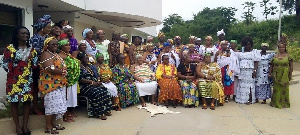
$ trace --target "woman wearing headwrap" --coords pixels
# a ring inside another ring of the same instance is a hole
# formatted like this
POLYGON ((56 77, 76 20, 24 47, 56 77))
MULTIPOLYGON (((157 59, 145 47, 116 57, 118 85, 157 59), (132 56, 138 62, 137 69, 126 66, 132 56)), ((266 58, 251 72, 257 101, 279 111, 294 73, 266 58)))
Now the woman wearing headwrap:
POLYGON ((182 53, 183 49, 181 49, 185 46, 181 44, 181 37, 179 36, 175 36, 174 40, 175 42, 174 48, 172 48, 172 51, 177 54, 179 58, 182 58, 182 55, 183 51, 182 53))
POLYGON ((125 57, 125 65, 126 65, 130 66, 131 64, 130 55, 129 57, 130 45, 132 43, 128 43, 129 38, 128 35, 129 34, 122 34, 121 36, 121 40, 122 40, 124 44, 124 48, 123 53, 125 57))
POLYGON ((153 50, 153 51, 157 57, 159 56, 161 51, 162 51, 165 40, 165 34, 163 32, 159 32, 158 36, 159 40, 158 44, 157 42, 154 49, 153 50))
POLYGON ((50 37, 54 37, 58 40, 60 40, 60 38, 62 31, 60 27, 56 25, 54 25, 54 27, 53 25, 49 34, 50 37))
POLYGON ((143 55, 144 51, 143 47, 141 45, 141 39, 138 37, 137 36, 134 40, 134 45, 131 46, 130 49, 129 53, 131 62, 131 64, 134 64, 136 61, 135 56, 139 54, 142 55, 143 55))
POLYGON ((221 45, 220 42, 224 40, 225 40, 225 33, 223 29, 217 32, 217 34, 218 39, 219 39, 217 43, 216 41, 215 47, 219 49, 220 50, 221 49, 221 45))
POLYGON ((180 59, 179 56, 175 53, 173 52, 175 51, 171 51, 171 45, 167 42, 164 43, 164 48, 158 58, 159 65, 160 63, 164 63, 163 62, 162 56, 165 55, 169 56, 169 63, 175 65, 177 68, 180 63, 180 59))
POLYGON ((30 104, 33 99, 33 95, 32 83, 33 82, 32 77, 33 69, 37 67, 38 61, 37 53, 34 48, 30 45, 28 41, 30 36, 29 30, 25 27, 21 26, 16 28, 13 33, 12 40, 12 44, 8 45, 5 50, 2 58, 0 63, 2 68, 7 72, 6 87, 6 96, 7 100, 10 104, 11 108, 11 112, 16 128, 16 133, 19 134, 26 134, 26 135, 31 133, 28 128, 28 122, 30 110, 30 104), (23 103, 23 121, 22 128, 19 124, 19 118, 18 114, 19 110, 18 107, 19 103, 23 103))
MULTIPOLYGON (((97 37, 96 43, 96 47, 99 51, 99 53, 103 54, 104 59, 104 63, 107 64, 109 64, 109 59, 108 46, 110 42, 110 41, 104 38, 105 32, 102 30, 98 30, 96 33, 96 39, 97 37)), ((97 61, 97 58, 96 59, 97 61)))
POLYGON ((115 31, 115 32, 112 33, 112 40, 109 45, 108 49, 110 61, 109 64, 112 69, 118 62, 117 61, 117 55, 121 53, 120 50, 120 41, 119 43, 120 37, 120 33, 115 31))
POLYGON ((73 51, 72 56, 76 58, 78 54, 78 53, 83 52, 85 52, 87 47, 86 46, 85 41, 83 40, 81 40, 79 44, 78 49, 75 51, 73 51))
POLYGON ((113 82, 111 82, 113 74, 109 66, 109 65, 104 63, 104 55, 100 53, 96 53, 96 57, 97 63, 94 65, 98 68, 98 72, 100 75, 100 79, 102 83, 103 86, 107 88, 112 98, 113 103, 112 107, 117 111, 121 111, 120 103, 117 88, 113 82))
POLYGON ((195 44, 195 42, 197 38, 196 36, 190 35, 189 40, 189 44, 195 44))
POLYGON ((175 107, 176 109, 177 104, 182 101, 182 93, 180 89, 180 87, 177 80, 177 70, 174 64, 169 63, 169 56, 167 55, 163 55, 162 58, 163 63, 159 64, 156 73, 156 77, 158 81, 158 85, 160 86, 160 89, 158 101, 161 103, 163 102, 164 103, 167 108, 169 104, 169 101, 172 101, 174 109, 175 107))
POLYGON ((210 105, 210 109, 213 110, 215 110, 215 103, 214 105, 215 100, 218 100, 222 105, 224 102, 224 94, 223 90, 222 79, 221 70, 218 64, 214 62, 211 62, 211 53, 205 53, 204 56, 203 62, 199 63, 196 70, 196 74, 200 77, 198 80, 198 88, 200 92, 200 96, 202 97, 203 104, 202 109, 207 109, 207 105, 206 98, 212 98, 210 105))
POLYGON ((193 44, 189 44, 187 45, 189 50, 184 56, 187 55, 190 57, 190 63, 194 65, 196 65, 200 62, 202 61, 202 56, 197 53, 195 49, 195 45, 193 44))
POLYGON ((200 45, 199 52, 198 52, 203 58, 205 53, 209 53, 212 54, 211 61, 212 62, 214 62, 215 55, 218 50, 212 43, 213 39, 211 36, 206 36, 205 41, 205 45, 200 45))
POLYGON ((216 56, 215 54, 215 59, 214 61, 218 63, 219 67, 221 68, 222 76, 222 81, 224 88, 224 92, 226 96, 225 101, 228 102, 229 102, 230 96, 234 94, 234 72, 236 67, 236 63, 237 63, 235 58, 233 58, 230 52, 230 49, 227 47, 228 45, 227 41, 223 40, 225 41, 221 41, 220 46, 221 44, 221 50, 217 51, 216 56))
POLYGON ((185 55, 184 58, 184 62, 180 63, 180 64, 177 69, 177 75, 183 96, 183 103, 184 107, 198 107, 199 105, 199 94, 195 83, 196 77, 196 72, 195 74, 196 66, 196 65, 191 63, 191 59, 190 55, 185 55))
MULTIPOLYGON (((49 15, 44 15, 43 17, 39 18, 37 22, 31 26, 37 30, 37 33, 32 36, 34 37, 31 37, 30 41, 29 41, 31 45, 37 52, 39 59, 42 52, 44 46, 44 42, 49 33, 50 33, 52 21, 51 20, 51 16, 49 15)), ((39 110, 38 103, 38 82, 40 69, 39 66, 35 69, 33 69, 33 102, 32 113, 34 114, 43 115, 43 113, 39 110)), ((39 60, 38 61, 39 63, 39 60)))
POLYGON ((235 40, 231 40, 230 43, 230 53, 232 54, 230 54, 233 59, 233 61, 234 61, 236 65, 234 69, 234 92, 233 99, 235 100, 236 95, 237 91, 238 87, 239 89, 238 83, 239 85, 238 80, 238 74, 240 73, 239 64, 238 57, 237 57, 239 50, 237 50, 237 41, 235 40))
POLYGON ((261 59, 261 55, 259 53, 256 49, 252 49, 253 45, 253 41, 252 38, 248 37, 244 37, 241 41, 242 46, 244 47, 244 51, 242 52, 236 53, 238 54, 239 66, 240 69, 238 85, 239 89, 237 91, 235 100, 238 104, 239 103, 250 105, 251 103, 255 103, 255 80, 257 72, 258 67, 258 63, 261 59))
POLYGON ((89 117, 93 117, 100 118, 101 120, 105 120, 108 118, 105 116, 111 116, 111 110, 112 106, 111 101, 111 97, 107 89, 107 88, 104 87, 99 79, 99 74, 97 69, 98 68, 93 65, 89 64, 89 60, 88 56, 84 53, 80 52, 77 57, 81 62, 80 69, 79 83, 80 87, 80 93, 85 96, 89 98, 90 106, 88 106, 88 115, 89 117))
POLYGON ((258 63, 258 68, 257 70, 255 91, 256 103, 260 102, 259 101, 259 100, 263 100, 262 104, 266 104, 266 99, 272 98, 271 97, 271 88, 269 78, 269 69, 270 65, 269 64, 275 55, 275 53, 271 53, 267 54, 267 52, 266 52, 269 46, 268 43, 262 43, 261 46, 261 50, 260 55, 261 53, 261 59, 258 63))
POLYGON ((66 103, 68 111, 67 112, 65 115, 64 120, 66 122, 74 122, 73 118, 74 114, 74 109, 77 105, 77 94, 78 88, 77 84, 79 79, 80 71, 80 62, 69 53, 71 48, 69 43, 68 39, 65 39, 58 42, 59 47, 58 48, 60 52, 58 54, 64 61, 66 65, 68 74, 67 74, 66 78, 67 76, 67 99, 66 103))
POLYGON ((157 58, 153 51, 152 51, 154 47, 154 44, 152 43, 147 43, 146 47, 146 51, 144 52, 143 57, 144 62, 148 64, 153 72, 156 72, 157 64, 157 58))
POLYGON ((137 54, 136 57, 136 63, 133 65, 132 65, 130 69, 133 74, 133 78, 135 79, 135 84, 138 91, 142 107, 146 107, 146 104, 144 100, 144 96, 151 95, 151 103, 155 105, 156 105, 155 100, 154 102, 156 92, 157 90, 157 85, 158 85, 155 78, 155 74, 150 68, 148 64, 144 63, 143 62, 143 56, 139 54, 137 54))
POLYGON ((67 25, 64 29, 63 27, 64 34, 66 34, 66 36, 67 37, 63 38, 60 39, 65 39, 65 38, 68 39, 70 44, 71 50, 70 48, 70 52, 71 54, 78 49, 78 43, 76 39, 74 37, 73 28, 71 26, 67 25))
POLYGON ((39 80, 39 90, 44 98, 45 115, 46 121, 46 129, 45 133, 58 134, 58 130, 63 130, 64 128, 59 125, 55 125, 55 120, 62 118, 62 117, 67 110, 66 101, 66 87, 67 81, 66 77, 68 72, 67 73, 67 68, 64 60, 56 53, 58 49, 58 45, 57 40, 53 37, 52 37, 45 39, 43 53, 41 54, 40 61, 41 68, 39 80))
POLYGON ((118 54, 117 56, 117 60, 118 64, 112 69, 113 75, 113 80, 118 88, 118 92, 120 96, 121 107, 124 108, 128 107, 126 106, 131 106, 137 103, 139 103, 139 96, 134 83, 134 79, 129 68, 129 66, 125 65, 125 56, 122 54, 118 54))
POLYGON ((198 53, 200 46, 201 44, 202 46, 202 42, 201 38, 197 38, 195 42, 195 49, 197 53, 198 53))
MULTIPOLYGON (((86 49, 86 53, 94 58, 96 53, 99 51, 101 51, 96 48, 96 44, 95 41, 91 38, 93 38, 93 32, 90 28, 86 28, 83 32, 83 35, 85 43, 87 47, 86 49)), ((92 62, 91 59, 90 62, 92 62)))
POLYGON ((287 35, 283 33, 281 36, 279 43, 278 48, 279 51, 271 61, 271 65, 269 75, 269 77, 272 77, 274 81, 273 90, 273 92, 270 104, 272 107, 279 108, 290 108, 289 91, 289 82, 292 78, 293 66, 293 60, 287 51, 288 40, 287 35))

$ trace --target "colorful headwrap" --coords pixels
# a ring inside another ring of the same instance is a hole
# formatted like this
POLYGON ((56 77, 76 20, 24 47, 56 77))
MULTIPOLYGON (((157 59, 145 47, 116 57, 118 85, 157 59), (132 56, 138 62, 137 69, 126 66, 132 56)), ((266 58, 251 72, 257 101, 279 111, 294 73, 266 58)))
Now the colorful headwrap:
POLYGON ((197 38, 196 41, 201 41, 201 38, 197 38))
POLYGON ((97 52, 95 55, 96 60, 97 59, 101 56, 103 57, 104 55, 101 53, 97 52))
POLYGON ((150 41, 148 40, 153 39, 153 37, 151 36, 147 36, 147 39, 145 40, 150 41))
POLYGON ((172 39, 168 39, 167 42, 170 42, 168 43, 173 44, 173 40, 172 39))
POLYGON ((189 47, 187 48, 194 47, 196 46, 193 44, 188 44, 187 46, 189 47))
POLYGON ((73 28, 69 25, 66 26, 65 25, 63 29, 65 34, 66 32, 67 34, 67 30, 72 29, 73 31, 73 28))
POLYGON ((221 46, 223 44, 227 44, 227 42, 228 41, 224 40, 220 42, 221 46))
POLYGON ((154 44, 152 43, 148 43, 146 44, 147 48, 149 46, 154 46, 154 44))
POLYGON ((174 39, 175 41, 177 39, 181 39, 181 37, 179 36, 175 36, 174 39))
POLYGON ((86 38, 86 34, 91 31, 93 31, 89 28, 86 28, 83 32, 82 34, 84 38, 86 38))
POLYGON ((192 35, 190 35, 189 39, 197 39, 197 37, 192 35))
POLYGON ((212 56, 212 53, 205 52, 204 54, 204 58, 206 56, 212 56))
POLYGON ((48 46, 48 43, 52 40, 57 38, 54 37, 50 37, 46 39, 45 38, 44 44, 43 51, 46 51, 48 46))
POLYGON ((43 17, 39 18, 37 22, 31 26, 33 27, 38 31, 42 29, 49 24, 52 24, 51 17, 50 15, 44 15, 43 17))
POLYGON ((123 34, 119 37, 124 38, 129 38, 129 35, 127 34, 123 34))
POLYGON ((164 45, 162 46, 167 47, 172 45, 168 42, 164 42, 164 45))
POLYGON ((159 32, 158 37, 162 37, 161 36, 165 37, 165 34, 163 32, 159 32))
POLYGON ((268 47, 269 47, 269 44, 267 43, 263 43, 262 42, 261 47, 265 47, 263 46, 268 47))
POLYGON ((237 40, 231 40, 230 43, 236 43, 237 45, 237 40))
POLYGON ((206 39, 207 40, 208 39, 212 40, 214 39, 210 36, 206 36, 205 40, 206 39))
POLYGON ((62 39, 64 40, 60 40, 58 43, 60 49, 63 45, 69 44, 69 40, 65 39, 62 39))
POLYGON ((217 36, 219 37, 219 35, 224 34, 225 37, 225 33, 223 29, 217 32, 217 36))

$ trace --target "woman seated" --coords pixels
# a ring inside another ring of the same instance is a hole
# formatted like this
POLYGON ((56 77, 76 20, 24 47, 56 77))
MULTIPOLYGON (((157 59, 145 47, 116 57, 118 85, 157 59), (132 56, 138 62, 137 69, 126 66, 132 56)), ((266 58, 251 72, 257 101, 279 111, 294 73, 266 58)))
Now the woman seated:
POLYGON ((91 117, 97 117, 101 119, 102 120, 107 120, 106 116, 111 116, 111 107, 112 107, 110 95, 108 91, 102 84, 100 81, 98 72, 96 67, 87 63, 89 63, 89 59, 87 55, 83 52, 80 52, 77 57, 81 62, 80 71, 79 83, 81 92, 84 96, 88 97, 89 101, 90 103, 91 101, 91 105, 88 109, 88 116, 91 117))
POLYGON ((211 61, 211 54, 209 53, 205 53, 203 62, 199 63, 196 70, 197 75, 201 78, 198 81, 198 88, 200 92, 201 98, 202 96, 203 105, 202 109, 207 109, 207 105, 206 98, 212 98, 211 103, 210 109, 215 110, 215 103, 214 105, 215 99, 219 100, 220 104, 223 104, 224 102, 224 95, 222 82, 221 77, 222 79, 221 70, 217 63, 213 62, 212 64, 211 61))
POLYGON ((179 79, 179 83, 181 87, 181 90, 183 94, 183 105, 186 107, 198 107, 199 105, 199 93, 197 89, 197 87, 195 83, 196 75, 195 71, 196 69, 196 65, 192 64, 191 57, 191 56, 187 54, 185 55, 184 56, 184 62, 179 65, 177 69, 177 75, 179 79))
POLYGON ((167 55, 163 55, 162 58, 162 64, 159 64, 159 65, 156 72, 156 78, 158 79, 158 83, 160 87, 159 100, 159 102, 164 102, 166 107, 168 107, 169 100, 172 100, 173 102, 173 107, 176 108, 178 102, 182 101, 182 95, 179 84, 178 84, 176 76, 177 74, 177 70, 174 64, 169 64, 169 56, 167 55))
POLYGON ((113 108, 117 111, 121 111, 119 100, 119 98, 117 88, 111 81, 112 77, 112 72, 108 64, 104 64, 105 60, 104 59, 104 55, 100 53, 96 53, 95 57, 97 61, 98 62, 94 65, 98 68, 98 72, 100 75, 100 79, 102 83, 103 86, 107 88, 112 98, 113 104, 113 108))
POLYGON ((128 106, 135 105, 133 104, 139 103, 139 98, 138 93, 135 86, 133 77, 127 65, 125 65, 125 56, 122 54, 118 54, 117 57, 117 63, 112 70, 113 72, 113 83, 114 81, 118 89, 118 92, 120 96, 121 107, 124 108, 125 108, 128 106))
POLYGON ((154 101, 155 96, 157 89, 157 83, 155 80, 155 74, 146 63, 143 63, 143 56, 139 54, 136 57, 136 62, 135 64, 131 66, 131 71, 133 74, 133 76, 136 81, 135 83, 136 85, 137 90, 138 90, 142 106, 142 107, 146 107, 146 105, 143 96, 150 95, 151 95, 151 102, 152 104, 156 104, 154 101))

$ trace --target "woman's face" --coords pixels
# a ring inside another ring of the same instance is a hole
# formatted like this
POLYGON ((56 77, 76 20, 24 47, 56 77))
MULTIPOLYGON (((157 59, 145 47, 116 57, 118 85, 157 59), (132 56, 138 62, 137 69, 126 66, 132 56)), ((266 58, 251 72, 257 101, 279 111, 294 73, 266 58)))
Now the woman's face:
POLYGON ((141 56, 137 58, 137 64, 139 64, 139 65, 143 64, 143 57, 141 56))
POLYGON ((163 42, 165 38, 164 36, 160 36, 159 38, 160 42, 163 42))
POLYGON ((97 38, 100 39, 104 39, 105 33, 104 31, 99 31, 97 34, 97 38))
POLYGON ((79 47, 79 49, 82 53, 83 52, 85 51, 87 47, 85 43, 81 43, 79 47))
POLYGON ((125 60, 125 56, 122 54, 120 56, 119 54, 118 60, 119 64, 124 64, 125 60))
POLYGON ((155 48, 151 45, 149 45, 147 48, 148 51, 150 52, 155 48))
POLYGON ((50 33, 51 29, 52 28, 50 23, 46 25, 42 30, 45 35, 50 33))
POLYGON ((66 53, 69 53, 71 48, 69 43, 64 45, 61 47, 61 50, 66 53))
POLYGON ((163 59, 163 64, 169 64, 169 56, 165 56, 161 59, 163 59))
POLYGON ((194 44, 195 43, 195 39, 194 38, 190 38, 190 40, 189 40, 191 44, 194 44))
POLYGON ((171 48, 171 46, 168 46, 164 47, 165 52, 170 52, 171 48))
POLYGON ((228 50, 227 49, 228 44, 226 43, 222 43, 221 47, 223 51, 224 50, 228 50))
POLYGON ((68 29, 66 32, 66 33, 69 38, 73 36, 73 29, 68 29))
POLYGON ((61 29, 57 26, 53 26, 51 30, 51 33, 56 36, 60 36, 61 34, 61 29))
POLYGON ((251 45, 249 41, 244 47, 244 49, 248 51, 251 50, 251 45))
POLYGON ((230 43, 230 47, 233 49, 237 48, 236 47, 236 43, 230 43))
POLYGON ((51 39, 53 40, 49 41, 47 45, 48 45, 47 49, 52 52, 56 52, 58 49, 58 41, 55 39, 51 39))
POLYGON ((219 40, 219 41, 223 41, 225 39, 225 35, 223 34, 221 34, 218 36, 219 40))
POLYGON ((81 63, 82 61, 82 64, 87 65, 89 62, 89 58, 86 54, 83 59, 82 57, 81 63))
POLYGON ((212 40, 211 39, 207 39, 205 40, 207 45, 211 45, 212 44, 212 40))
POLYGON ((97 61, 99 64, 103 63, 104 59, 104 57, 103 56, 99 56, 99 59, 98 57, 97 61))
POLYGON ((206 56, 205 55, 204 60, 206 63, 210 63, 211 61, 211 56, 206 56))
POLYGON ((86 38, 91 39, 92 39, 93 35, 93 31, 92 30, 90 31, 86 34, 86 38))
POLYGON ((29 34, 28 30, 23 28, 24 29, 20 29, 17 35, 17 37, 19 41, 26 42, 29 38, 30 35, 29 34))
POLYGON ((189 52, 193 53, 194 51, 195 53, 195 47, 194 46, 190 46, 189 48, 189 52))
POLYGON ((267 46, 262 46, 261 49, 263 52, 267 52, 265 51, 269 49, 268 48, 267 46))
POLYGON ((278 46, 278 49, 280 53, 286 52, 286 47, 285 46, 281 44, 281 45, 278 46))
POLYGON ((192 62, 191 61, 191 59, 190 55, 187 55, 185 58, 185 62, 188 63, 192 62))
POLYGON ((134 43, 135 45, 139 45, 141 42, 140 38, 135 38, 134 43))

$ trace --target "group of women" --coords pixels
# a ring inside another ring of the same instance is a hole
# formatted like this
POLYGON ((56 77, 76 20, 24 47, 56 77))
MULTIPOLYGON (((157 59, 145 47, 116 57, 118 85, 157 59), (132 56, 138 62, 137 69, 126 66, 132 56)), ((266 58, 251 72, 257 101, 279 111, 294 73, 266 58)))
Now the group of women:
POLYGON ((268 44, 263 43, 260 51, 253 49, 253 40, 249 37, 245 37, 241 40, 242 50, 236 50, 237 41, 233 40, 229 42, 225 41, 225 34, 223 30, 216 32, 219 39, 214 46, 212 36, 205 37, 205 44, 201 46, 201 39, 191 36, 189 44, 183 45, 179 36, 174 37, 174 46, 172 38, 166 42, 164 33, 158 33, 159 43, 153 44, 153 37, 147 37, 147 43, 142 46, 140 37, 135 38, 132 44, 128 42, 129 38, 127 34, 120 35, 117 31, 112 34, 112 41, 106 40, 104 31, 99 29, 96 33, 97 41, 93 40, 93 31, 87 27, 82 34, 84 39, 78 43, 73 34, 73 29, 65 19, 53 26, 50 15, 44 15, 32 26, 38 31, 31 39, 29 31, 26 27, 17 27, 13 34, 12 44, 8 45, 1 60, 1 65, 7 73, 7 80, 6 85, 7 99, 11 104, 12 115, 16 126, 16 133, 25 135, 32 134, 27 126, 32 100, 33 104, 32 111, 37 114, 41 114, 37 102, 39 91, 43 101, 45 110, 46 128, 45 133, 58 134, 58 130, 66 129, 54 120, 62 118, 67 122, 72 122, 75 115, 73 110, 77 105, 77 94, 85 96, 89 99, 88 117, 96 117, 105 120, 112 115, 111 110, 121 111, 121 109, 140 103, 143 107, 147 106, 144 96, 150 96, 152 105, 162 103, 167 107, 171 104, 175 108, 180 104, 187 108, 199 106, 201 97, 203 110, 208 108, 215 110, 216 100, 222 105, 229 100, 232 94, 237 103, 251 104, 263 99, 262 104, 266 104, 266 99, 271 98, 270 105, 279 108, 286 108, 290 107, 288 86, 292 71, 292 60, 286 51, 287 41, 287 36, 283 34, 278 44, 278 54, 267 53, 268 44), (23 117, 23 125, 19 126, 18 111, 19 102, 23 103, 24 110, 23 117), (273 82, 273 94, 270 90, 273 82), (206 99, 211 99, 209 104, 206 99))

